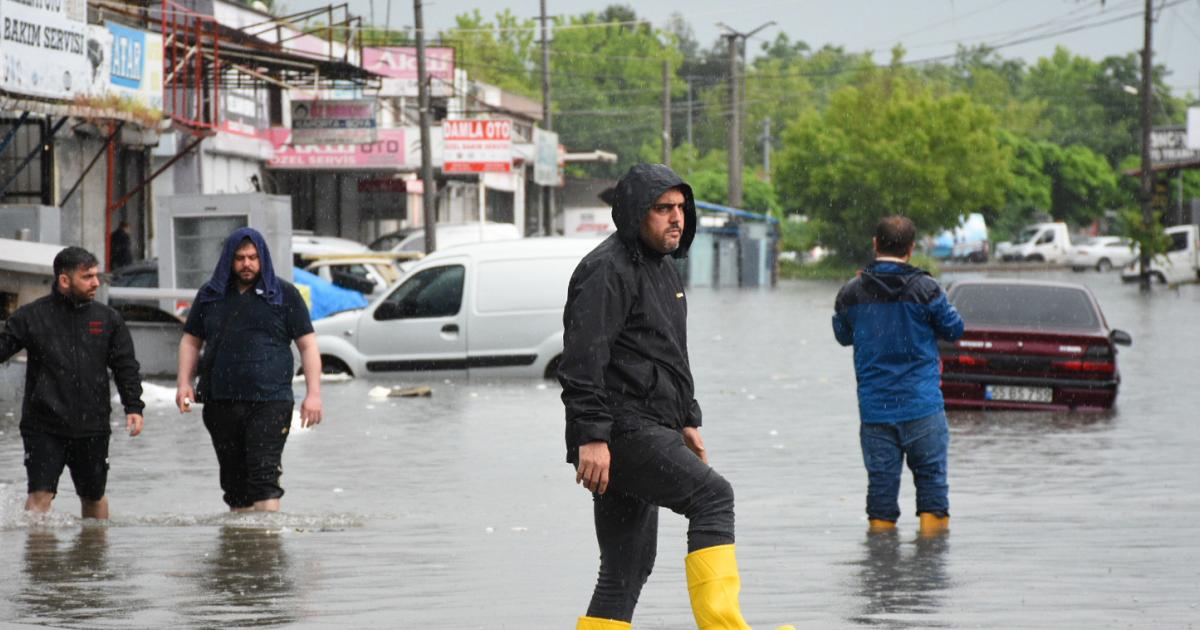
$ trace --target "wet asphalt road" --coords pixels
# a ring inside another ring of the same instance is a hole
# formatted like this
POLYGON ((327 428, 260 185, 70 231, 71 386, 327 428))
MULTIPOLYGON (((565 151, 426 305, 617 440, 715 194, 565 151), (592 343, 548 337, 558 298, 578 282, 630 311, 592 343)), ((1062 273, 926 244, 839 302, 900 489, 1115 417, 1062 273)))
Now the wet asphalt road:
MULTIPOLYGON (((834 342, 828 324, 837 283, 786 283, 773 292, 691 290, 691 350, 712 464, 736 487, 743 611, 755 628, 790 622, 801 628, 1200 628, 1200 385, 1200 286, 1142 296, 1112 275, 1040 272, 1028 276, 1086 282, 1094 289, 1111 325, 1131 332, 1135 344, 1119 356, 1124 382, 1115 412, 1104 414, 996 413, 951 414, 952 534, 944 540, 917 540, 910 482, 905 482, 898 535, 866 537, 851 353, 834 342)), ((198 415, 180 416, 164 397, 148 407, 146 433, 136 439, 114 434, 109 489, 113 520, 106 528, 79 524, 72 484, 64 474, 54 516, 32 527, 21 512, 25 484, 15 401, 0 403, 0 622, 78 628, 212 628, 266 626, 373 628, 570 628, 586 606, 598 562, 587 497, 562 459, 562 409, 554 383, 444 381, 426 378, 325 384, 326 423, 292 435, 285 457, 283 515, 242 517, 223 513, 213 453, 198 415), (371 400, 366 392, 378 384, 432 384, 432 398, 371 400)), ((668 512, 662 516, 658 561, 635 616, 635 628, 693 628, 682 568, 685 522, 668 512)))

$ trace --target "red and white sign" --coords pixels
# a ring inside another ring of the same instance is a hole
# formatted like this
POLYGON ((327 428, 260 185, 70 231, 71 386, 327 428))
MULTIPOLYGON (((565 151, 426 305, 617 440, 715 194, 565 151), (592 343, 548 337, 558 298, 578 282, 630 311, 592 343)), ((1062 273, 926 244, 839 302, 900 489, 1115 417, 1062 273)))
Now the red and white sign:
POLYGON ((474 120, 447 120, 443 122, 443 173, 479 173, 488 172, 507 173, 512 171, 512 121, 504 119, 487 120, 478 119, 474 120))
POLYGON ((365 144, 331 144, 291 145, 291 130, 284 128, 271 128, 267 134, 275 148, 275 156, 267 164, 268 168, 286 170, 404 170, 406 165, 405 135, 403 129, 379 129, 376 142, 365 144))
MULTIPOLYGON (((412 47, 364 47, 363 52, 363 65, 366 70, 383 77, 379 94, 383 96, 401 96, 414 97, 418 96, 418 74, 416 49, 412 47)), ((426 70, 430 79, 430 96, 435 97, 449 97, 454 95, 455 49, 446 47, 425 48, 426 70)))

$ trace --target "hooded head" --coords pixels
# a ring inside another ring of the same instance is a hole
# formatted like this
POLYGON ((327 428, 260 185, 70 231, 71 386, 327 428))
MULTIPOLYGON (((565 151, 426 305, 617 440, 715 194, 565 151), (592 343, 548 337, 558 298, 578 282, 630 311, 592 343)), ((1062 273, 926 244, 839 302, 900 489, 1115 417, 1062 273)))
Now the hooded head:
POLYGON ((668 190, 675 189, 682 193, 684 200, 684 224, 678 247, 670 254, 677 258, 685 257, 695 235, 697 216, 692 189, 674 171, 662 164, 643 164, 635 165, 623 176, 616 186, 612 198, 612 216, 618 231, 618 236, 629 248, 635 258, 639 258, 643 248, 639 243, 641 228, 643 222, 656 200, 668 190))
POLYGON ((265 240, 261 233, 252 228, 246 227, 234 231, 225 241, 222 253, 211 278, 201 288, 196 300, 197 304, 223 299, 230 285, 235 281, 233 270, 233 264, 236 252, 244 240, 249 240, 257 249, 259 265, 259 276, 254 288, 256 292, 270 303, 279 306, 283 303, 282 284, 275 274, 270 253, 265 240))

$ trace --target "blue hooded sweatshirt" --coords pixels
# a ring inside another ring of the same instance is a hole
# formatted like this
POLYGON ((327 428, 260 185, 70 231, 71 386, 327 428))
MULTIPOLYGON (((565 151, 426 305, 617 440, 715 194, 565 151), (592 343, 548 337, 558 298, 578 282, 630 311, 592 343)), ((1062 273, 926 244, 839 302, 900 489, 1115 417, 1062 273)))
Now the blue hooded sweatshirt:
POLYGON ((236 230, 226 239, 220 258, 209 281, 204 284, 199 291, 195 300, 197 306, 205 303, 224 299, 232 280, 232 264, 236 251, 243 240, 250 239, 257 249, 260 263, 260 278, 255 289, 257 294, 261 296, 270 304, 278 306, 283 304, 284 295, 282 283, 275 274, 269 249, 263 235, 253 228, 245 227, 236 230))
POLYGON ((861 422, 892 424, 922 418, 944 410, 944 402, 940 389, 939 338, 953 342, 963 335, 963 321, 938 284, 927 272, 904 263, 876 261, 843 287, 837 296, 832 324, 836 339, 843 346, 853 345, 861 422))

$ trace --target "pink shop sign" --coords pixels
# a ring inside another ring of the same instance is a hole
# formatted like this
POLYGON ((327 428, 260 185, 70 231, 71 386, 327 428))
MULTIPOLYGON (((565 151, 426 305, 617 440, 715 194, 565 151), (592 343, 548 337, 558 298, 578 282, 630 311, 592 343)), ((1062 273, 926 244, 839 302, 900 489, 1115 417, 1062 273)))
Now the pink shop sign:
POLYGON ((294 145, 290 144, 291 129, 281 128, 271 128, 266 135, 275 147, 275 155, 267 164, 268 168, 282 170, 404 170, 406 165, 405 154, 405 137, 403 129, 379 129, 376 142, 365 144, 336 144, 294 145))

